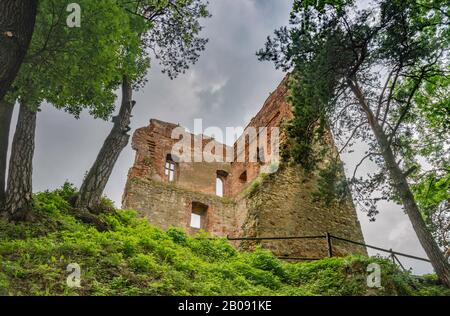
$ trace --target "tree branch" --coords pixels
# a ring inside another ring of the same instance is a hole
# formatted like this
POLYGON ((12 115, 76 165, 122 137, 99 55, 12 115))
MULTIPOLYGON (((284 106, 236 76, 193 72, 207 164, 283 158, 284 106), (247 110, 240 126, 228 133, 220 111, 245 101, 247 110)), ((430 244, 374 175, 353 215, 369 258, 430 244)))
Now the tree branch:
POLYGON ((344 146, 339 150, 339 154, 341 154, 343 151, 349 144, 351 140, 355 135, 358 129, 368 123, 365 121, 355 127, 351 135, 347 140, 344 146))
POLYGON ((378 100, 378 104, 376 113, 376 117, 378 120, 379 116, 383 102, 385 92, 392 76, 394 72, 394 68, 389 74, 387 78, 385 83, 378 100))
POLYGON ((386 108, 384 112, 383 121, 382 119, 381 126, 382 130, 386 121, 392 99, 393 94, 401 71, 403 67, 403 65, 401 61, 395 73, 394 79, 390 88, 389 94, 386 101, 387 101, 386 108))

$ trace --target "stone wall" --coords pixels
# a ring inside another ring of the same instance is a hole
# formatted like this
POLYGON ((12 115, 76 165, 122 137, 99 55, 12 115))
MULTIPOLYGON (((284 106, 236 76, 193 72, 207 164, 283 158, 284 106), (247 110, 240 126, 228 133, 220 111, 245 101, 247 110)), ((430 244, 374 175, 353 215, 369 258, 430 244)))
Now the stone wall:
MULTIPOLYGON (((249 133, 245 134, 238 139, 234 145, 235 160, 231 164, 231 191, 233 196, 239 195, 247 185, 257 178, 260 172, 262 163, 249 162, 249 158, 255 156, 255 151, 251 152, 250 148, 256 149, 260 149, 263 156, 269 157, 272 152, 272 137, 271 128, 276 127, 283 131, 282 127, 288 121, 293 118, 292 109, 286 99, 288 91, 287 88, 287 78, 285 78, 273 93, 271 93, 261 109, 251 120, 245 129, 246 131, 250 127, 255 127, 259 133, 260 128, 267 128, 266 144, 260 142, 264 138, 250 138, 249 133), (237 158, 242 152, 242 148, 238 147, 238 144, 245 144, 245 161, 241 162, 237 162, 237 158), (244 181, 240 178, 245 172, 246 180, 244 181)), ((286 136, 280 132, 280 142, 286 136)))
POLYGON ((140 215, 151 223, 164 229, 172 227, 185 228, 191 233, 199 231, 190 227, 190 218, 193 203, 201 203, 208 206, 206 222, 203 229, 214 236, 220 236, 233 235, 237 234, 239 229, 236 224, 236 203, 230 199, 221 198, 211 194, 206 194, 185 189, 175 185, 159 181, 134 178, 128 181, 125 190, 128 194, 124 195, 123 204, 125 208, 131 208, 138 211, 140 215))
MULTIPOLYGON (((136 156, 134 164, 129 173, 129 178, 133 178, 150 179, 167 183, 168 180, 164 173, 164 166, 166 161, 166 157, 172 153, 172 147, 180 140, 171 138, 173 129, 179 127, 178 125, 154 119, 152 119, 149 126, 143 128, 137 129, 132 138, 132 147, 136 152, 136 156)), ((202 162, 185 162, 177 164, 175 179, 176 185, 193 191, 215 194, 216 176, 218 170, 222 170, 229 173, 231 167, 229 163, 214 162, 210 163, 202 162)), ((216 142, 208 137, 204 137, 202 145, 202 149, 210 142, 216 142)), ((195 149, 193 139, 191 149, 193 153, 195 149)), ((226 152, 226 146, 220 144, 226 152)))
MULTIPOLYGON (((323 235, 327 232, 356 241, 364 241, 354 206, 350 200, 343 203, 327 206, 313 199, 313 193, 316 188, 316 175, 305 175, 300 167, 282 164, 278 172, 265 176, 260 172, 267 162, 249 162, 251 144, 259 147, 267 146, 266 150, 270 151, 271 134, 266 140, 267 144, 260 144, 256 138, 245 140, 245 160, 238 162, 181 162, 176 164, 174 182, 169 181, 164 168, 167 159, 171 154, 173 146, 178 140, 172 138, 172 132, 178 125, 152 119, 149 126, 137 130, 133 135, 132 146, 136 153, 136 158, 133 166, 130 170, 123 198, 123 207, 136 210, 151 223, 165 229, 172 227, 184 228, 190 233, 196 233, 198 229, 191 227, 191 214, 201 214, 201 228, 207 231, 214 236, 227 236, 271 237, 323 235), (224 197, 216 196, 216 179, 218 175, 224 182, 224 197)), ((326 240, 281 240, 257 242, 235 242, 236 247, 243 249, 250 249, 259 244, 280 256, 319 258, 327 255, 326 240)), ((292 110, 286 99, 287 93, 286 78, 269 97, 261 109, 250 122, 247 127, 279 127, 292 118, 292 110)), ((365 254, 366 250, 362 247, 335 242, 333 246, 335 255, 343 255, 352 253, 365 254)), ((200 144, 202 149, 215 140, 205 137, 200 144)), ((330 139, 327 143, 335 153, 334 145, 330 139)), ((238 140, 234 147, 236 157, 238 153, 238 140)), ((281 134, 280 138, 282 142, 285 136, 281 134)), ((195 150, 194 141, 191 150, 195 150)), ((224 156, 227 149, 224 145, 224 156)))
MULTIPOLYGON (((242 199, 246 204, 239 204, 241 208, 245 208, 248 215, 242 227, 242 235, 257 237, 318 236, 328 233, 355 241, 364 242, 363 236, 355 210, 351 200, 327 206, 313 198, 313 193, 316 189, 316 184, 313 176, 306 176, 300 167, 282 165, 277 173, 268 176, 253 190, 248 192, 242 199)), ((327 256, 327 244, 325 239, 302 239, 300 240, 275 240, 259 242, 264 246, 280 256, 315 258, 327 256)), ((334 254, 339 256, 349 254, 366 254, 365 248, 335 241, 333 247, 334 254)), ((259 243, 253 242, 241 244, 244 249, 251 248, 259 243)))

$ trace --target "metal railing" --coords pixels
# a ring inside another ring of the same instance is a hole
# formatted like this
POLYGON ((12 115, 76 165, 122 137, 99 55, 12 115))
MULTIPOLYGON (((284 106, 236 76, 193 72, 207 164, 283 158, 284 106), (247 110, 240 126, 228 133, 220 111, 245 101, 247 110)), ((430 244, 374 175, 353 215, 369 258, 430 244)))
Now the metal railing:
MULTIPOLYGON (((333 235, 327 232, 325 235, 305 236, 288 236, 282 237, 278 236, 272 237, 233 237, 227 236, 227 239, 231 241, 253 241, 276 240, 290 240, 313 239, 326 239, 328 257, 333 257, 333 240, 345 242, 389 253, 389 257, 391 258, 392 262, 398 264, 403 270, 407 270, 405 268, 397 256, 400 256, 421 261, 430 262, 430 260, 425 258, 420 257, 404 253, 371 245, 356 241, 351 240, 333 235)), ((290 260, 301 260, 308 261, 319 260, 323 258, 319 258, 293 257, 284 256, 279 257, 279 259, 290 260)))

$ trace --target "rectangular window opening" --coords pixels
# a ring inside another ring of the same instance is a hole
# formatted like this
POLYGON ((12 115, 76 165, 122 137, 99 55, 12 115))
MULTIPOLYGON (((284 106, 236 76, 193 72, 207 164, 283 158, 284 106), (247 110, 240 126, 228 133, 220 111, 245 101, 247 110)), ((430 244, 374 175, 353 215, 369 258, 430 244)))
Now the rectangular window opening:
POLYGON ((206 231, 207 223, 207 219, 208 205, 202 204, 204 203, 197 202, 193 201, 195 202, 192 202, 192 207, 190 221, 189 225, 191 228, 198 229, 205 229, 206 231))
POLYGON ((173 182, 175 179, 175 163, 171 161, 166 161, 165 166, 165 175, 167 178, 169 182, 173 182))
POLYGON ((191 221, 190 226, 193 228, 200 229, 201 227, 201 215, 193 213, 191 215, 191 221))

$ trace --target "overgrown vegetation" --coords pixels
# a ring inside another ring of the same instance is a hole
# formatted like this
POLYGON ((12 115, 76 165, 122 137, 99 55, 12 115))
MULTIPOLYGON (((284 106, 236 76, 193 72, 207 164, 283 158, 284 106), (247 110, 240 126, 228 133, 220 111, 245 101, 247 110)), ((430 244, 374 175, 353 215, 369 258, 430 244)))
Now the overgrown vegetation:
MULTIPOLYGON (((394 201, 402 205, 420 242, 440 279, 450 288, 450 266, 442 251, 448 244, 448 201, 445 183, 434 188, 427 183, 430 178, 439 181, 449 175, 449 128, 448 119, 450 78, 449 74, 450 30, 448 1, 436 0, 375 0, 366 8, 361 7, 358 0, 326 0, 320 1, 294 0, 288 27, 278 28, 258 53, 259 59, 273 62, 276 67, 290 72, 290 99, 294 108, 294 117, 288 129, 292 142, 290 158, 299 163, 307 170, 316 169, 325 156, 313 150, 316 140, 326 138, 330 129, 340 152, 353 153, 353 145, 365 145, 364 153, 359 149, 359 159, 349 180, 355 201, 373 220, 378 213, 380 201, 394 201), (357 171, 368 159, 377 165, 376 171, 358 175, 357 171), (421 194, 423 185, 428 186, 430 194, 421 194)), ((331 170, 320 175, 329 178, 319 182, 319 193, 325 194, 340 186, 333 183, 336 179, 331 170)))
MULTIPOLYGON (((15 224, 0 220, 0 294, 5 295, 450 295, 450 290, 437 285, 434 277, 419 279, 399 270, 391 262, 378 258, 354 257, 325 259, 317 262, 292 264, 278 260, 269 251, 258 249, 253 252, 238 252, 224 239, 210 239, 204 232, 194 238, 188 237, 182 230, 170 229, 165 232, 136 217, 136 212, 115 210, 100 216, 109 223, 111 230, 101 233, 93 227, 77 221, 71 214, 72 210, 69 201, 75 192, 73 187, 66 184, 63 188, 52 192, 37 193, 34 197, 35 221, 15 224), (378 262, 382 268, 382 289, 369 289, 366 285, 367 265, 372 262, 378 262), (81 268, 81 288, 70 288, 65 284, 69 273, 66 269, 69 263, 78 263, 81 268)), ((111 206, 109 201, 105 199, 103 205, 111 206)))

